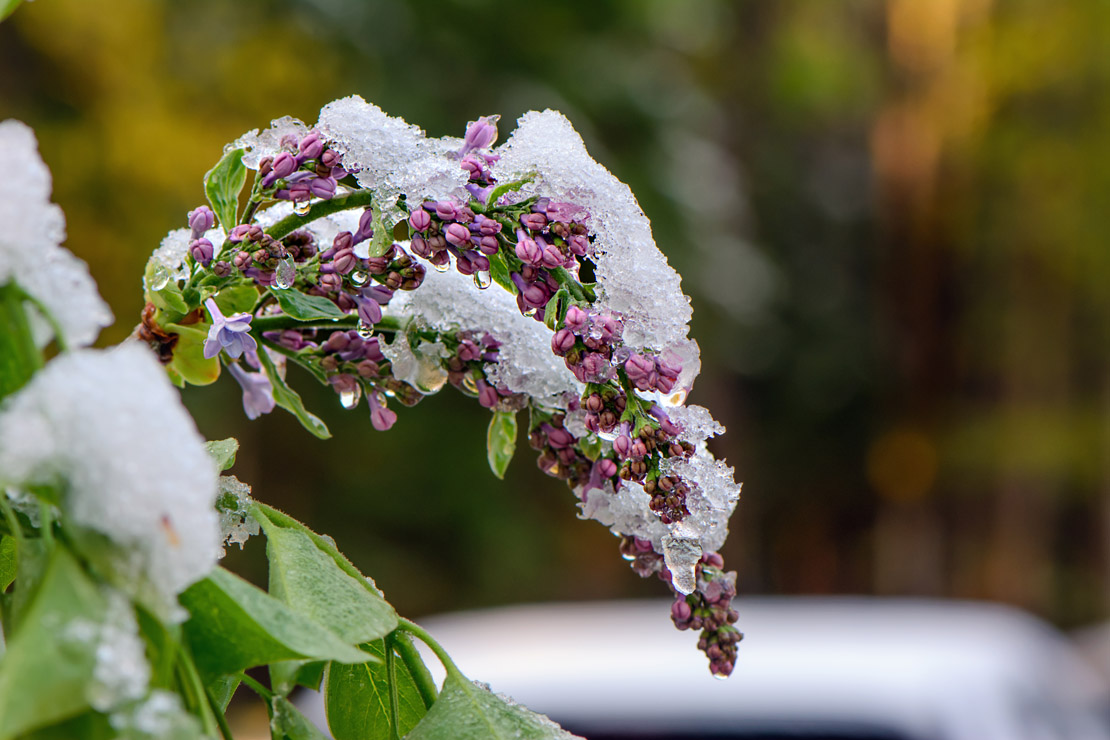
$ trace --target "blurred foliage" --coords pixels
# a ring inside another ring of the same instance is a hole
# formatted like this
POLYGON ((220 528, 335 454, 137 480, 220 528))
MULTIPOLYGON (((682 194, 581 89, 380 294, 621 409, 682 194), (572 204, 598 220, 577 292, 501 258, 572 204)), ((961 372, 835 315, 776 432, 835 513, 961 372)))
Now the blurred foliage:
MULTIPOLYGON (((1070 625, 1105 617, 1110 603, 1110 385, 1107 380, 1110 256, 1102 237, 1110 203, 1110 58, 1105 53, 1110 6, 1097 0, 796 0, 774 3, 722 0, 585 0, 527 5, 489 0, 189 0, 39 0, 0 25, 0 118, 18 117, 35 127, 69 222, 69 246, 87 261, 119 320, 102 341, 120 341, 137 321, 145 257, 202 197, 199 181, 226 142, 283 114, 313 121, 322 103, 355 92, 437 135, 461 133, 466 120, 499 111, 504 135, 528 108, 557 107, 573 120, 593 154, 633 188, 693 301, 705 367, 692 401, 709 406, 731 431, 717 446, 747 483, 725 554, 747 591, 911 593, 1006 599, 1070 625)), ((236 472, 264 498, 330 533, 407 613, 508 601, 662 593, 628 573, 602 527, 576 521, 570 493, 535 470, 523 449, 502 484, 488 472, 482 447, 487 412, 447 393, 406 411, 390 434, 374 433, 363 411, 344 413, 326 388, 304 393, 337 434, 329 443, 311 439, 280 413, 250 424, 239 413, 238 389, 224 381, 185 396, 208 437, 240 436, 244 444, 236 472)), ((258 575, 262 555, 248 547, 237 563, 258 575)))

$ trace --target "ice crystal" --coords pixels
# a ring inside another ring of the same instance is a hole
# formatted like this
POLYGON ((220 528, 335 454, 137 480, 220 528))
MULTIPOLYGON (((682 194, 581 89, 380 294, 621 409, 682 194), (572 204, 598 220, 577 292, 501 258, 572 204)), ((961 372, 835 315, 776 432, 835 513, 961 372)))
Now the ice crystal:
POLYGON ((688 298, 681 292, 680 278, 653 241, 650 223, 629 188, 589 155, 580 136, 563 114, 550 110, 526 113, 507 142, 495 152, 502 157, 492 168, 502 182, 535 174, 535 179, 521 191, 523 195, 544 195, 558 202, 569 202, 585 207, 590 214, 587 224, 596 236, 594 244, 597 280, 600 288, 599 307, 621 313, 625 319, 624 339, 631 347, 664 349, 685 339, 692 314, 688 298))
POLYGON ((595 520, 608 527, 616 536, 634 536, 651 542, 655 552, 662 552, 661 540, 669 533, 667 527, 650 508, 651 497, 636 482, 623 482, 619 490, 614 492, 611 485, 607 484, 605 490, 594 488, 585 493, 586 498, 580 505, 581 511, 580 518, 595 520))
POLYGON ((378 107, 356 95, 331 102, 321 110, 317 128, 343 155, 343 164, 347 169, 355 171, 358 182, 378 195, 378 202, 385 208, 404 193, 409 203, 419 203, 425 198, 438 198, 463 194, 468 175, 460 166, 456 154, 460 141, 451 139, 428 139, 423 130, 397 117, 389 116, 378 107))
POLYGON ((0 469, 7 485, 62 485, 66 493, 61 508, 74 524, 101 532, 120 545, 127 558, 118 564, 121 579, 137 579, 134 588, 150 589, 165 608, 166 616, 181 616, 175 613, 175 595, 213 568, 219 551, 219 531, 214 502, 217 487, 216 472, 197 431, 156 359, 140 344, 131 344, 107 351, 82 350, 57 357, 0 407, 0 469))
POLYGON ((241 148, 246 149, 242 161, 248 168, 257 170, 261 159, 268 156, 273 156, 284 149, 295 152, 296 144, 291 145, 287 142, 298 140, 308 132, 308 128, 303 122, 288 116, 271 121, 271 127, 261 131, 254 129, 246 133, 237 140, 225 147, 225 152, 241 148))
POLYGON ((703 446, 690 459, 672 458, 667 460, 660 466, 663 472, 679 476, 692 487, 686 498, 686 506, 690 513, 682 522, 672 526, 672 532, 679 536, 694 532, 700 536, 704 552, 714 552, 723 545, 728 533, 727 522, 740 497, 741 486, 734 482, 734 469, 723 462, 715 459, 703 446))
MULTIPOLYGON (((250 496, 251 487, 231 475, 224 475, 219 478, 216 505, 219 515, 219 524, 222 544, 238 544, 241 549, 250 536, 258 535, 260 531, 259 523, 248 513, 253 500, 250 496)), ((219 549, 221 559, 227 554, 223 546, 219 549)))
POLYGON ((397 292, 387 308, 389 315, 413 318, 423 324, 438 330, 456 330, 480 333, 488 332, 501 343, 497 363, 488 371, 493 382, 511 391, 527 394, 542 404, 558 403, 564 393, 581 394, 583 387, 566 367, 562 360, 551 353, 550 346, 552 332, 541 323, 521 315, 513 297, 506 291, 495 288, 481 290, 475 286, 472 279, 453 270, 441 273, 430 268, 420 289, 412 292, 397 292))
POLYGON ((691 594, 697 586, 695 568, 703 554, 703 548, 701 540, 692 527, 690 532, 684 536, 667 535, 661 538, 661 545, 664 562, 672 577, 672 583, 676 591, 682 594, 691 594))
MULTIPOLYGON (((181 228, 169 232, 149 258, 144 279, 144 288, 148 290, 160 290, 171 280, 180 280, 188 277, 188 269, 185 260, 193 239, 191 229, 181 228)), ((214 227, 202 235, 217 247, 224 242, 226 235, 222 227, 214 227)))
POLYGON ((707 408, 696 405, 678 406, 664 410, 672 422, 683 428, 677 437, 681 440, 687 441, 696 446, 704 443, 707 439, 725 433, 725 428, 713 418, 707 408))
MULTIPOLYGON (((92 343, 101 329, 112 322, 111 311, 99 295, 85 263, 60 245, 65 239, 65 221, 61 209, 50 202, 51 178, 49 171, 39 156, 34 132, 22 122, 8 120, 0 123, 0 233, 0 286, 14 280, 26 293, 39 302, 56 322, 70 345, 85 346, 92 343)), ((36 321, 34 327, 37 340, 41 343, 48 341, 53 332, 46 321, 36 321)))

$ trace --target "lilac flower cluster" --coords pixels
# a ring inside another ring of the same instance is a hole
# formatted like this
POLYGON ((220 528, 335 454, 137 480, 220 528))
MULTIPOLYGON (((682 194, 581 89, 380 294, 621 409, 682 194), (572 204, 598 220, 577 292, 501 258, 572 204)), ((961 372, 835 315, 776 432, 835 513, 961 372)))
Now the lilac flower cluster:
POLYGON ((724 562, 718 553, 711 553, 704 556, 697 567, 698 590, 684 597, 679 596, 672 605, 672 620, 679 630, 693 629, 701 631, 698 647, 705 652, 710 661, 710 671, 715 675, 724 677, 730 675, 735 665, 738 644, 743 638, 743 634, 732 626, 738 619, 738 614, 730 605, 736 594, 735 582, 736 572, 723 572, 724 562))
POLYGON ((318 132, 312 131, 300 139, 291 134, 281 140, 282 151, 273 156, 264 157, 259 164, 258 190, 277 200, 287 200, 296 203, 305 203, 313 198, 330 199, 336 195, 338 183, 349 174, 342 164, 340 153, 325 146, 325 142, 318 132))

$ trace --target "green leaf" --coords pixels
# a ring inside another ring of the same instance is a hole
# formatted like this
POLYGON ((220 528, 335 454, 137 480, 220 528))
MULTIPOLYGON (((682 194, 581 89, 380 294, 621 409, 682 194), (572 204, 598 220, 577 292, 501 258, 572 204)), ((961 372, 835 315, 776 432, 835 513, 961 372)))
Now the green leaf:
POLYGON ((517 431, 516 412, 502 411, 495 411, 489 426, 487 436, 487 454, 490 467, 493 472, 499 479, 503 479, 508 466, 515 452, 517 431))
POLYGON ((269 707, 271 732, 273 740, 326 740, 325 735, 310 722, 286 698, 279 696, 275 696, 271 699, 269 707))
POLYGON ((22 0, 0 0, 0 20, 2 20, 12 13, 16 9, 22 0))
POLYGON ((206 173, 204 180, 204 188, 207 199, 225 231, 229 232, 238 222, 238 199, 247 177, 246 167, 242 163, 244 149, 236 149, 226 153, 214 167, 206 173))
POLYGON ((269 669, 271 680, 271 685, 276 693, 287 695, 297 686, 301 686, 314 690, 319 690, 327 663, 322 661, 284 661, 270 665, 269 669))
POLYGON ((359 580, 340 568, 331 555, 321 550, 305 532, 276 525, 260 507, 252 507, 252 514, 262 527, 267 539, 267 554, 269 562, 269 590, 271 595, 285 603, 292 610, 325 625, 344 641, 354 644, 365 643, 385 636, 397 627, 398 618, 394 608, 374 590, 368 589, 365 579, 359 580))
POLYGON ((8 587, 16 578, 18 564, 17 551, 17 542, 15 538, 9 535, 0 536, 0 592, 6 591, 8 587))
POLYGON ((247 313, 252 312, 259 299, 259 292, 253 283, 233 286, 222 289, 214 298, 217 305, 226 317, 236 313, 247 313))
POLYGON ((509 270, 504 257, 500 252, 488 257, 490 264, 490 272, 491 276, 495 282, 506 290, 512 295, 516 295, 516 289, 511 279, 509 270))
POLYGON ((342 318, 346 316, 331 300, 322 296, 308 295, 292 290, 280 290, 271 288, 269 292, 276 298, 281 309, 290 317, 302 321, 317 321, 323 319, 333 319, 342 318))
POLYGON ((492 190, 487 198, 486 205, 487 208, 495 205, 501 196, 511 191, 517 191, 526 184, 534 179, 533 177, 527 177, 523 179, 502 184, 492 190))
POLYGON ((170 321, 176 321, 185 316, 190 310, 188 303, 185 299, 181 287, 172 279, 164 288, 149 293, 150 300, 155 306, 164 311, 170 321))
POLYGON ((182 325, 170 323, 163 326, 169 331, 178 334, 179 338, 174 348, 172 361, 167 365, 186 382, 193 385, 202 386, 212 384, 220 375, 219 357, 204 358, 203 349, 210 324, 204 323, 182 325))
POLYGON ((90 708, 85 693, 96 662, 96 641, 77 639, 64 633, 64 626, 82 620, 94 625, 105 620, 106 603, 98 588, 64 547, 59 546, 54 549, 38 587, 29 602, 25 616, 14 630, 0 666, 0 740, 6 740, 36 728, 51 725, 75 716, 90 708))
POLYGON ((449 671, 442 691, 430 710, 406 738, 406 740, 568 740, 576 737, 561 729, 548 719, 472 683, 456 671, 449 671))
POLYGON ((225 711, 241 682, 241 674, 233 674, 219 677, 213 680, 208 684, 208 688, 215 702, 221 711, 225 711))
POLYGON ((276 598, 222 568, 217 568, 208 577, 192 586, 181 595, 180 600, 191 616, 184 626, 184 631, 199 669, 209 678, 279 661, 311 659, 356 663, 373 658, 346 642, 324 626, 292 610, 276 598))
POLYGON ((547 328, 554 330, 556 322, 560 319, 560 310, 559 312, 560 301, 569 298, 569 292, 562 288, 554 294, 545 307, 544 322, 547 328))
POLYGON ((121 736, 112 726, 108 716, 91 710, 78 716, 57 724, 42 728, 21 736, 19 740, 73 740, 77 737, 81 740, 118 740, 121 736))
POLYGON ((43 363, 41 354, 33 339, 21 292, 16 285, 11 283, 0 286, 0 400, 23 386, 43 363))
MULTIPOLYGON (((361 646, 384 661, 380 663, 368 663, 356 665, 329 664, 325 684, 325 708, 329 730, 336 740, 362 740, 366 738, 388 738, 392 720, 390 700, 391 683, 386 665, 384 641, 379 640, 361 646)), ((396 691, 398 724, 396 736, 402 737, 412 730, 427 711, 411 674, 402 661, 394 659, 395 678, 392 684, 396 691)))
POLYGON ((307 430, 320 439, 330 439, 331 434, 324 422, 314 415, 307 411, 300 396, 281 378, 272 360, 267 352, 261 351, 258 355, 264 370, 269 378, 273 388, 273 393, 276 404, 293 414, 307 430))
POLYGON ((234 437, 225 439, 213 441, 207 441, 205 445, 208 453, 215 463, 219 471, 225 471, 229 469, 234 465, 239 445, 238 441, 234 437))
POLYGON ((588 460, 595 462, 599 459, 603 448, 603 440, 595 434, 591 433, 580 439, 579 448, 588 460))

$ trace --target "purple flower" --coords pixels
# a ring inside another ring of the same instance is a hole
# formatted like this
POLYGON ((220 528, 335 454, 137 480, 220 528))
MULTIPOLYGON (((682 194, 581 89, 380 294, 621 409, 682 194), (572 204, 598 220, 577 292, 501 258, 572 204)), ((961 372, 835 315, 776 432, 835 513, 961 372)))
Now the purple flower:
POLYGON ((415 211, 410 215, 409 222, 410 226, 416 231, 421 232, 425 231, 431 225, 431 218, 427 211, 422 208, 415 211))
POLYGON ((499 399, 499 395, 494 387, 483 380, 479 380, 475 383, 478 389, 478 400, 480 405, 486 408, 495 408, 499 399))
POLYGON ((228 241, 232 243, 241 243, 249 233, 252 227, 251 225, 241 224, 232 228, 228 236, 228 241))
POLYGON ((456 219, 459 210, 457 204, 449 200, 435 202, 430 204, 425 204, 425 208, 429 206, 436 212, 437 217, 444 221, 452 221, 456 219))
POLYGON ((226 317, 222 314, 213 298, 209 298, 205 303, 212 318, 213 322, 204 345, 203 353, 205 358, 210 359, 216 357, 222 349, 233 358, 238 358, 246 351, 257 350, 257 342, 249 333, 250 329, 251 313, 241 313, 226 317))
POLYGON ((311 192, 315 196, 326 200, 334 197, 336 190, 337 184, 336 180, 329 176, 325 178, 317 177, 309 181, 308 185, 311 192))
POLYGON ((367 395, 371 410, 371 419, 373 427, 379 431, 386 431, 390 429, 397 420, 397 415, 385 405, 378 392, 372 392, 367 395))
POLYGON ((576 337, 569 329, 563 328, 553 334, 551 342, 552 352, 558 356, 562 356, 574 346, 576 342, 576 337))
POLYGON ((302 139, 299 145, 299 151, 304 160, 311 160, 318 159, 321 155, 324 149, 323 142, 318 132, 312 131, 302 139))
POLYGON ((382 319, 381 305, 385 305, 392 297, 393 291, 382 286, 374 286, 364 289, 355 298, 358 308, 358 313, 360 320, 369 325, 378 324, 382 319))
POLYGON ((577 305, 573 305, 568 308, 564 321, 565 327, 575 333, 580 335, 587 328, 589 316, 587 312, 577 305))
POLYGON ((655 364, 653 360, 636 354, 632 354, 625 363, 625 370, 628 376, 629 380, 642 390, 645 390, 651 386, 656 376, 655 364))
POLYGON ((469 244, 470 240, 470 232, 466 227, 454 222, 446 228, 445 235, 446 240, 451 244, 458 247, 463 247, 469 244))
POLYGON ((197 239, 215 226, 215 215, 211 209, 207 206, 202 206, 188 213, 188 222, 192 232, 192 238, 197 239))
POLYGON ((231 363, 228 367, 230 372, 243 389, 243 406, 248 419, 254 420, 263 414, 271 412, 275 406, 275 400, 273 396, 273 390, 270 380, 263 372, 249 372, 242 369, 238 363, 231 363))
POLYGON ((373 211, 367 208, 360 216, 358 230, 352 235, 354 244, 360 243, 372 237, 374 233, 373 228, 373 211))
POLYGON ((525 227, 533 231, 542 231, 546 225, 548 220, 544 214, 540 213, 527 213, 520 217, 521 224, 525 227))
POLYGON ((209 265, 214 255, 214 247, 210 240, 203 238, 193 240, 190 245, 189 252, 193 259, 205 267, 209 265))
POLYGON ((498 134, 497 123, 500 117, 499 115, 481 117, 476 121, 470 122, 465 132, 463 146, 458 152, 459 156, 464 156, 475 150, 488 148, 496 139, 498 134))
POLYGON ((515 247, 516 256, 523 262, 527 264, 536 265, 540 264, 543 256, 543 252, 541 248, 535 240, 525 234, 522 230, 518 230, 518 240, 515 247))

